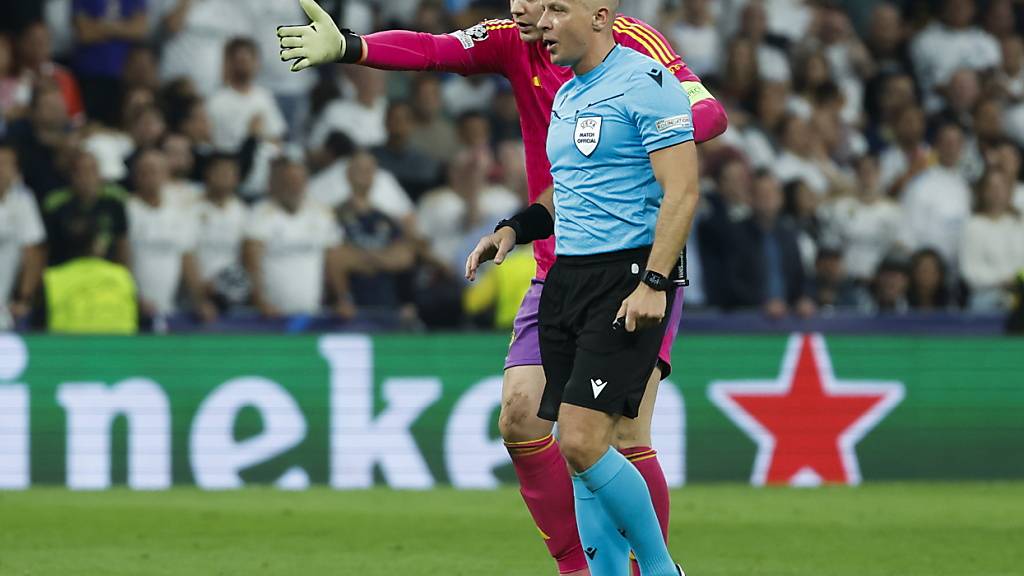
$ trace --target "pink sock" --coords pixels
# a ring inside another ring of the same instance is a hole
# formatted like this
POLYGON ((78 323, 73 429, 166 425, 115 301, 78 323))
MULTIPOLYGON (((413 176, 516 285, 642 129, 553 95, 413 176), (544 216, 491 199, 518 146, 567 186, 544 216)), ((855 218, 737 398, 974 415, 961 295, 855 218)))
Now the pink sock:
POLYGON ((561 574, 567 574, 587 569, 587 565, 580 541, 575 519, 575 507, 572 483, 567 466, 561 454, 556 440, 551 434, 544 438, 534 441, 522 443, 506 443, 519 481, 523 498, 561 574))
MULTIPOLYGON (((657 458, 657 452, 649 447, 636 447, 621 450, 622 454, 638 469, 647 484, 664 539, 668 543, 668 536, 670 497, 667 482, 663 471, 657 458)), ((639 567, 635 560, 631 560, 633 576, 640 576, 639 567)))

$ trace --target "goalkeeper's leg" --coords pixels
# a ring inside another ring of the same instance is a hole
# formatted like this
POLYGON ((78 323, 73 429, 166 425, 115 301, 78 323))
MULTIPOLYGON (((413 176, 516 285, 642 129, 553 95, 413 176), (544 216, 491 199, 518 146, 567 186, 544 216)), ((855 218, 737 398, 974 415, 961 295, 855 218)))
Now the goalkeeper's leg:
POLYGON ((552 435, 552 423, 537 416, 545 381, 540 355, 537 331, 537 309, 542 285, 537 281, 526 295, 515 322, 513 340, 506 360, 499 427, 512 460, 524 500, 551 555, 555 559, 560 574, 587 575, 587 566, 577 527, 572 482, 557 442, 552 435))

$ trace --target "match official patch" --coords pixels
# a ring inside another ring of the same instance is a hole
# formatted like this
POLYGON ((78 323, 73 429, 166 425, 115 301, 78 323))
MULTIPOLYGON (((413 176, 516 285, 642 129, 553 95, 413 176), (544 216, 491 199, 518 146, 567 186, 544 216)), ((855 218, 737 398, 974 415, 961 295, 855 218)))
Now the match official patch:
POLYGON ((662 133, 674 130, 688 130, 692 129, 692 121, 689 113, 677 116, 660 120, 656 122, 656 128, 659 133, 662 133))
POLYGON ((486 41, 489 37, 489 33, 486 26, 482 23, 464 30, 457 31, 451 34, 459 39, 464 49, 468 50, 474 47, 477 42, 486 41))
POLYGON ((591 156, 598 146, 600 141, 602 129, 603 118, 598 116, 578 117, 574 137, 574 141, 577 148, 582 154, 588 157, 591 156))

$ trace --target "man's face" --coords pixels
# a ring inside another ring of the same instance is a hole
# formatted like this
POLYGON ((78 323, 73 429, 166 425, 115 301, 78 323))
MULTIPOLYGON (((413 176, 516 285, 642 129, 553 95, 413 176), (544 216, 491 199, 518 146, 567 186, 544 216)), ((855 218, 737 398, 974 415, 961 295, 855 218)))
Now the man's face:
POLYGON ((975 14, 975 5, 974 0, 946 0, 943 11, 944 18, 948 26, 955 28, 965 28, 970 26, 975 14))
POLYGON ((98 193, 102 182, 98 162, 91 154, 83 153, 77 159, 73 165, 72 175, 71 179, 73 192, 79 197, 88 196, 93 196, 98 193))
POLYGON ((159 193, 167 179, 167 164, 165 156, 161 153, 152 151, 145 154, 136 161, 134 179, 137 192, 144 194, 154 194, 159 193))
POLYGON ((206 180, 207 189, 216 194, 230 194, 238 187, 239 181, 239 169, 236 162, 225 160, 219 160, 207 169, 206 180))
POLYGON ((47 89, 46 93, 39 97, 33 112, 33 116, 37 125, 46 129, 58 129, 67 124, 67 113, 64 101, 60 92, 54 89, 47 89))
POLYGON ((544 11, 542 0, 511 0, 510 4, 510 8, 512 19, 518 27, 521 39, 522 40, 529 43, 541 41, 543 34, 538 25, 539 21, 544 11))
POLYGON ((389 134, 394 137, 402 139, 409 137, 415 127, 412 110, 409 106, 403 104, 392 107, 388 114, 386 127, 389 134))
POLYGON ((194 159, 188 139, 183 136, 175 134, 168 137, 164 143, 163 150, 167 157, 170 170, 175 177, 182 178, 186 177, 192 172, 194 165, 194 159))
POLYGON ((304 197, 307 175, 304 167, 297 163, 288 163, 275 168, 272 175, 271 186, 275 198, 287 209, 293 211, 297 210, 301 204, 304 197))
POLYGON ((752 199, 752 210, 760 217, 767 220, 772 220, 777 218, 782 208, 783 200, 783 195, 778 181, 772 176, 768 175, 764 175, 756 179, 753 190, 752 199))
POLYGON ((581 60, 587 52, 590 38, 593 34, 593 25, 595 14, 583 0, 543 0, 544 12, 538 24, 541 30, 545 47, 550 53, 552 63, 561 66, 573 66, 581 60))
POLYGON ((49 32, 45 25, 39 24, 34 24, 24 32, 19 45, 21 58, 28 67, 35 67, 47 62, 51 59, 51 45, 49 32))
POLYGON ((377 169, 377 164, 375 158, 370 154, 363 152, 355 155, 350 162, 348 169, 348 178, 354 193, 359 194, 364 194, 368 193, 373 184, 377 169))
POLYGON ((953 126, 946 126, 939 133, 935 146, 940 164, 948 168, 954 167, 959 163, 962 151, 963 143, 963 135, 960 129, 953 126))
POLYGON ((888 4, 883 4, 876 7, 872 16, 869 38, 874 47, 887 51, 895 49, 903 38, 903 27, 902 18, 898 9, 888 4))
POLYGON ((258 71, 258 61, 257 56, 254 51, 247 47, 241 47, 234 50, 229 59, 229 75, 234 79, 239 82, 245 83, 250 82, 254 79, 258 71))

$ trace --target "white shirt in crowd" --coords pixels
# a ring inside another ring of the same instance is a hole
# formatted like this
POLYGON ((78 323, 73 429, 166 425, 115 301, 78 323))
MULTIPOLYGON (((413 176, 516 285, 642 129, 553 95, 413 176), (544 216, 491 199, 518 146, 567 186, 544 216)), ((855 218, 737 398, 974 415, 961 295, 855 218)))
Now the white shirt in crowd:
POLYGON ((942 100, 934 92, 936 88, 947 83, 956 71, 963 68, 968 68, 979 71, 997 67, 1002 63, 1001 49, 997 40, 991 35, 977 27, 972 27, 960 30, 952 29, 941 23, 935 22, 918 34, 911 43, 911 55, 918 79, 926 93, 925 108, 930 112, 936 112, 942 105, 942 100))
POLYGON ((776 82, 787 83, 791 81, 792 73, 788 57, 785 52, 773 46, 766 44, 762 44, 757 48, 758 68, 759 76, 764 80, 776 82))
POLYGON ((176 297, 182 280, 182 258, 195 250, 197 238, 197 222, 194 210, 172 200, 165 191, 160 206, 154 207, 133 196, 127 202, 128 235, 131 251, 131 267, 140 297, 154 305, 159 314, 168 314, 175 312, 176 297))
POLYGON ((820 196, 825 196, 829 190, 829 180, 823 171, 815 162, 800 157, 785 149, 771 168, 780 182, 785 183, 798 180, 803 180, 815 192, 820 196))
POLYGON ((189 180, 183 179, 168 182, 165 187, 165 193, 170 200, 179 203, 184 207, 195 208, 203 198, 204 191, 202 185, 189 180))
MULTIPOLYGON (((448 186, 427 193, 420 201, 417 216, 417 226, 431 241, 432 253, 445 263, 464 261, 467 254, 460 254, 467 233, 476 233, 478 224, 467 228, 465 224, 467 205, 463 197, 448 186)), ((521 204, 520 200, 513 192, 501 186, 488 186, 481 192, 478 200, 480 212, 479 217, 480 222, 496 222, 515 213, 521 204)))
POLYGON ((770 169, 775 162, 777 156, 774 145, 765 131, 756 122, 741 128, 730 124, 721 138, 722 143, 744 151, 752 167, 759 169, 763 168, 770 169))
POLYGON ((208 112, 211 123, 213 144, 217 150, 229 152, 237 152, 249 133, 253 118, 262 117, 263 125, 263 137, 271 139, 280 139, 285 134, 286 123, 272 94, 263 86, 254 85, 245 93, 225 85, 211 97, 208 103, 208 112))
POLYGON ((958 262, 958 255, 964 226, 971 213, 972 195, 969 185, 958 169, 940 166, 930 168, 913 179, 906 187, 902 201, 904 217, 901 241, 911 250, 930 248, 936 249, 949 264, 954 265, 958 262))
MULTIPOLYGON (((235 0, 193 0, 186 15, 183 28, 176 34, 169 37, 164 45, 160 63, 160 75, 163 83, 181 77, 189 78, 203 97, 210 97, 222 84, 223 56, 224 48, 231 38, 244 36, 249 38, 252 34, 249 19, 239 10, 245 3, 240 3, 235 0)), ((151 26, 157 27, 161 20, 173 10, 180 0, 149 0, 151 26)), ((276 50, 275 57, 269 64, 277 63, 276 50)))
MULTIPOLYGON (((308 197, 320 204, 333 209, 346 202, 351 197, 351 186, 347 173, 349 164, 348 160, 343 159, 337 161, 311 178, 307 190, 308 197)), ((397 180, 389 171, 378 168, 369 195, 369 201, 374 208, 397 221, 401 221, 413 213, 415 206, 397 180)))
POLYGON ((717 73, 722 67, 723 47, 719 29, 713 24, 698 27, 685 22, 680 22, 672 31, 672 39, 675 46, 691 70, 696 74, 701 77, 717 73))
POLYGON ((1024 147, 1024 103, 1020 103, 1008 107, 1004 112, 1004 129, 1007 135, 1014 140, 1017 145, 1024 147))
POLYGON ((104 130, 95 132, 87 137, 83 142, 83 148, 92 154, 98 162, 101 176, 105 181, 116 182, 124 180, 128 175, 128 169, 126 161, 136 149, 136 145, 130 136, 122 132, 104 130))
POLYGON ((198 236, 196 254, 197 263, 202 281, 209 282, 226 269, 241 266, 241 252, 248 219, 248 208, 236 198, 229 198, 222 207, 204 198, 196 206, 198 225, 198 236))
POLYGON ((291 72, 290 66, 280 63, 280 45, 276 32, 277 26, 286 23, 303 23, 309 20, 298 1, 265 0, 245 0, 245 2, 234 2, 237 6, 246 8, 250 15, 250 28, 247 33, 257 44, 260 51, 261 65, 259 83, 277 95, 288 96, 306 96, 317 82, 317 74, 313 71, 297 73, 291 72))
POLYGON ((960 270, 971 291, 971 308, 976 309, 998 309, 1002 294, 1001 286, 1024 268, 1024 223, 1017 215, 1005 215, 995 220, 983 215, 974 215, 967 222, 963 236, 960 270))
POLYGON ((879 199, 870 203, 854 197, 845 197, 837 200, 824 209, 826 220, 831 232, 840 242, 844 250, 844 267, 850 277, 860 280, 869 280, 874 277, 878 265, 886 255, 896 247, 902 222, 902 211, 899 205, 889 199, 879 199))
POLYGON ((450 117, 456 118, 467 112, 484 112, 488 110, 497 96, 498 92, 496 83, 486 76, 475 76, 470 78, 455 76, 443 84, 442 91, 442 97, 445 108, 450 117))
POLYGON ((22 253, 25 248, 37 245, 45 241, 46 237, 45 230, 32 192, 22 184, 14 184, 0 199, 0 306, 5 305, 10 297, 20 269, 22 253))
POLYGON ((323 293, 326 250, 342 244, 341 232, 332 213, 325 207, 313 201, 305 200, 296 213, 289 213, 276 202, 267 200, 252 208, 245 235, 246 239, 260 242, 263 247, 261 266, 262 277, 252 280, 259 283, 266 301, 285 314, 314 314, 320 309, 323 293))
POLYGON ((310 147, 319 148, 323 146, 331 132, 338 131, 343 132, 359 147, 370 148, 383 144, 387 138, 385 123, 388 104, 387 98, 381 97, 369 108, 356 101, 349 99, 334 100, 324 110, 314 124, 309 142, 310 147))

